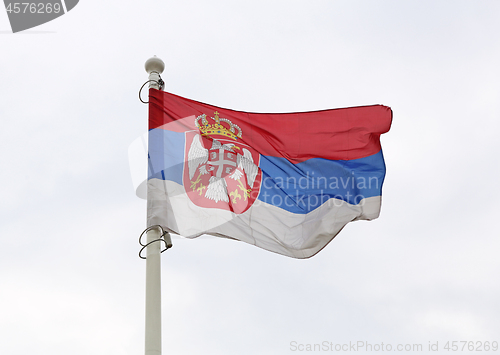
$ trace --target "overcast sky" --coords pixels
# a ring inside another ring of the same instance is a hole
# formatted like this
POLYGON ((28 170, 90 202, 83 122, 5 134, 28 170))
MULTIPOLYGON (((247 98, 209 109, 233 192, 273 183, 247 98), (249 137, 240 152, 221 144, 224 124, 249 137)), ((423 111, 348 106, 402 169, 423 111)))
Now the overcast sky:
POLYGON ((381 138, 387 169, 380 219, 350 223, 322 252, 307 260, 290 259, 240 242, 213 238, 193 240, 174 239, 174 247, 162 255, 163 354, 295 354, 293 344, 368 342, 372 344, 424 344, 439 342, 440 353, 447 341, 500 341, 500 241, 498 233, 500 96, 500 1, 451 1, 352 1, 255 1, 112 1, 83 0, 67 14, 41 26, 12 35, 6 11, 0 10, 0 353, 8 355, 43 354, 58 355, 143 354, 145 262, 138 257, 138 236, 145 227, 146 203, 135 195, 128 162, 128 146, 147 129, 147 106, 138 101, 138 89, 148 79, 143 63, 154 54, 165 61, 165 90, 188 98, 238 110, 258 112, 292 112, 375 104, 389 105, 395 113, 391 130, 381 138))

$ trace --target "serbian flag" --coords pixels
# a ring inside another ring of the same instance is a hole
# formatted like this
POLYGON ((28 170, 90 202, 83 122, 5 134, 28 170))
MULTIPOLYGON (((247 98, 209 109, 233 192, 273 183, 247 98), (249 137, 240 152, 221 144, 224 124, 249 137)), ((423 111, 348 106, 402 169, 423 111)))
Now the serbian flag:
POLYGON ((392 112, 389 107, 378 105, 294 113, 250 113, 221 108, 184 98, 163 91, 149 89, 148 205, 147 220, 148 226, 159 225, 172 232, 191 239, 206 234, 239 240, 279 254, 297 258, 308 258, 317 253, 335 237, 347 223, 357 220, 372 220, 379 216, 381 204, 381 192, 385 174, 385 167, 379 136, 388 131, 392 120, 392 112))

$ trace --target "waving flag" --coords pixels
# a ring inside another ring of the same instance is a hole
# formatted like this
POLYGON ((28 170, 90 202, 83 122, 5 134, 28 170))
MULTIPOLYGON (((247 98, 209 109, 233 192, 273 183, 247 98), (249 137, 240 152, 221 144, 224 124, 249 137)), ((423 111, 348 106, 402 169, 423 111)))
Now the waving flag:
POLYGON ((148 226, 159 224, 173 232, 189 238, 207 234, 240 240, 277 253, 297 258, 306 258, 314 255, 330 242, 349 221, 376 219, 380 214, 382 184, 385 176, 385 166, 379 136, 388 131, 392 120, 392 112, 389 107, 378 105, 307 112, 270 114, 241 112, 209 105, 150 88, 148 194, 148 226))

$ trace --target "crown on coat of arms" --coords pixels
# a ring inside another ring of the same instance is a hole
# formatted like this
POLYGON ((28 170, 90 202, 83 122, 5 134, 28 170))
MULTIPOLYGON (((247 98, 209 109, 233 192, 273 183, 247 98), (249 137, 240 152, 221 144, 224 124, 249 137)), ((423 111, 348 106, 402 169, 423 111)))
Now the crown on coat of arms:
POLYGON ((242 131, 240 127, 229 120, 225 118, 220 118, 218 111, 214 112, 214 117, 210 118, 216 123, 210 124, 205 113, 196 118, 195 123, 198 128, 203 136, 218 135, 222 135, 235 140, 242 137, 242 131), (226 123, 228 125, 223 125, 222 122, 226 123))

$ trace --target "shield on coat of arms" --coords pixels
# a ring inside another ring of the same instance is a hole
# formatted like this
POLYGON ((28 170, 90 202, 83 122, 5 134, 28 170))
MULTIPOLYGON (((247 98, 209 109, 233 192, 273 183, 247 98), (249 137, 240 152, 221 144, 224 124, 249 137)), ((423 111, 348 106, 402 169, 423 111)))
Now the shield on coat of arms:
POLYGON ((255 201, 260 191, 261 171, 258 166, 260 155, 249 146, 242 141, 242 131, 238 126, 227 119, 219 117, 219 113, 215 112, 213 117, 209 120, 205 114, 198 116, 195 121, 196 127, 200 130, 186 132, 185 160, 183 178, 184 187, 191 201, 198 206, 208 208, 217 208, 231 211, 237 214, 245 212, 255 201))

